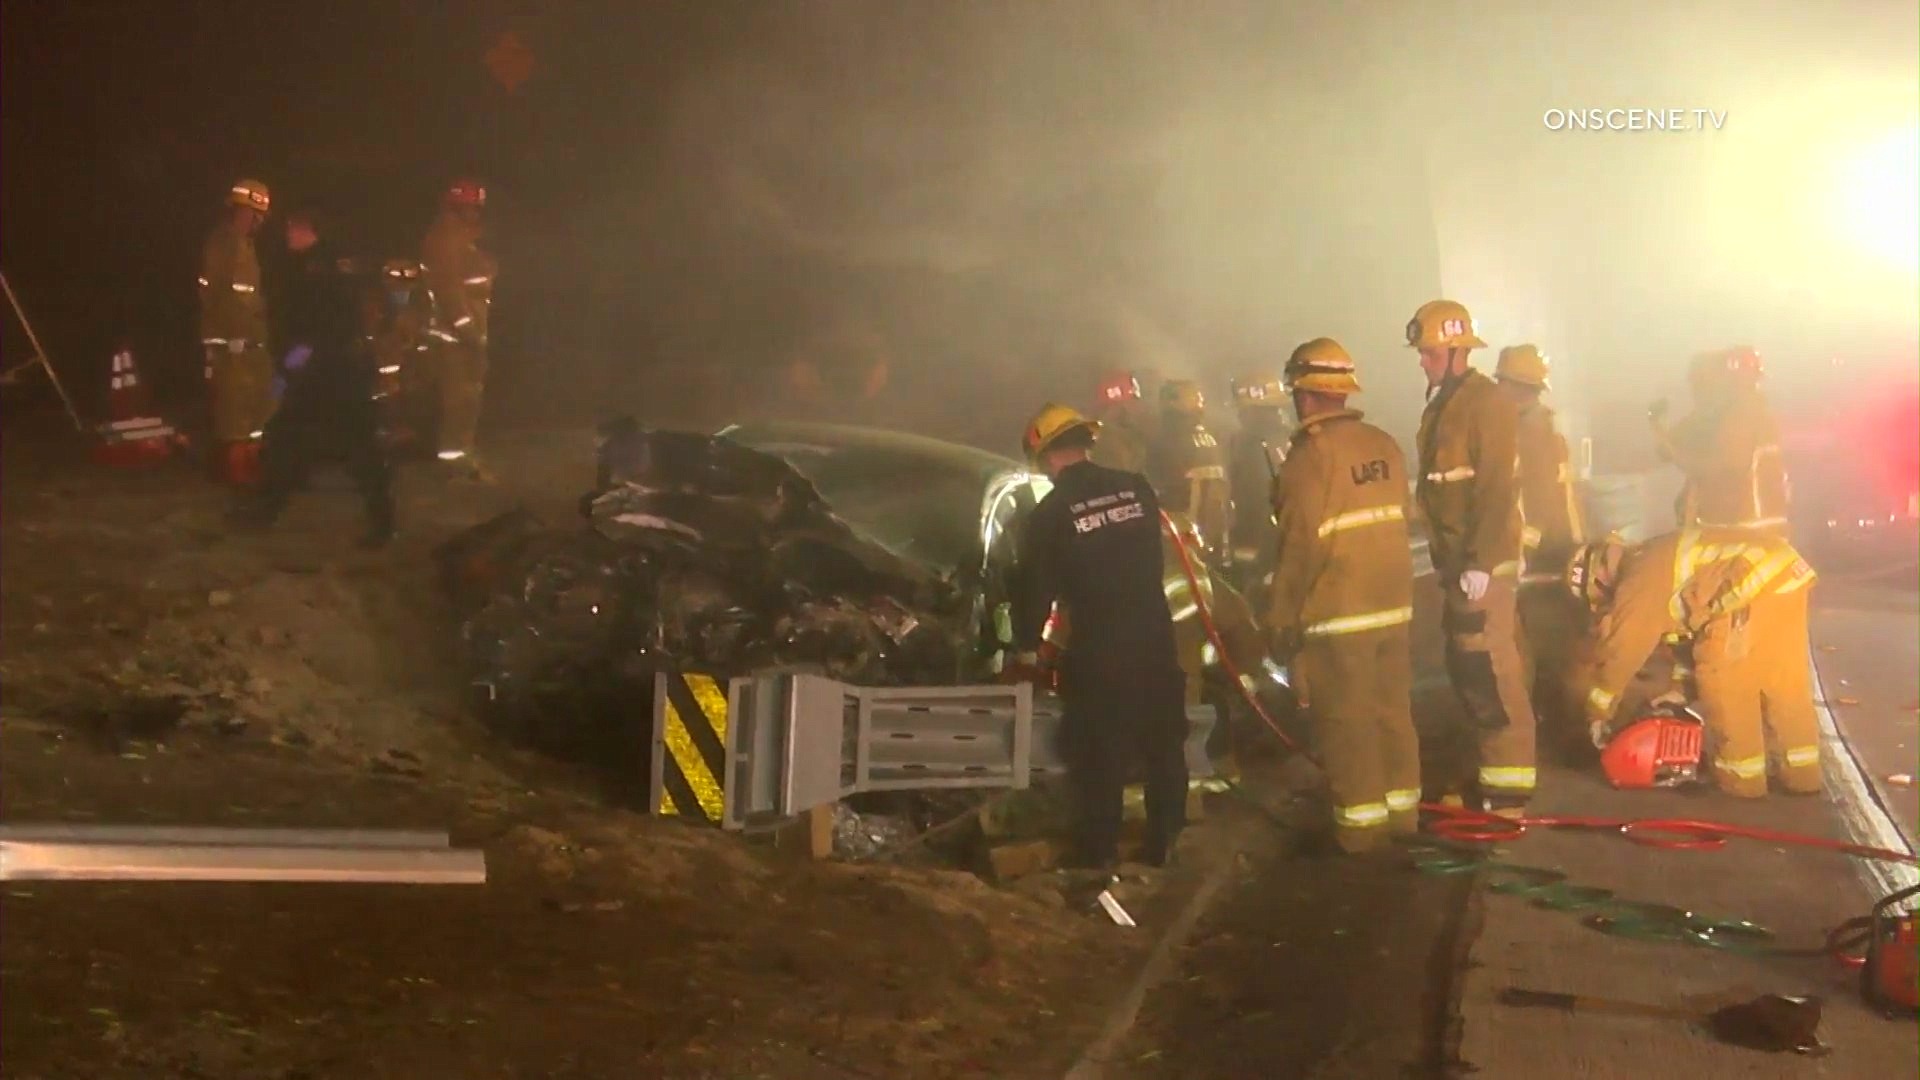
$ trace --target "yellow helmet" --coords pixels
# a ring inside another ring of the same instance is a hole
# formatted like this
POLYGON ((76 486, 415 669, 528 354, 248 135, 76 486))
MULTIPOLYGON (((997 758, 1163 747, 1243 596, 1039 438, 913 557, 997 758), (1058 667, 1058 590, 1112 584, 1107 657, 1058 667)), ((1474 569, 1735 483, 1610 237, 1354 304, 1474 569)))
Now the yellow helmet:
POLYGON ((1073 407, 1056 403, 1048 403, 1039 410, 1027 426, 1023 438, 1023 446, 1030 459, 1036 459, 1056 441, 1068 432, 1083 429, 1096 436, 1100 428, 1100 423, 1089 418, 1073 407))
POLYGON ((1243 406, 1260 406, 1277 407, 1283 404, 1286 388, 1283 380, 1267 373, 1241 375, 1231 381, 1231 393, 1236 404, 1243 406))
POLYGON ((1441 298, 1422 305, 1406 326, 1407 345, 1416 348, 1468 348, 1485 347, 1485 342, 1477 336, 1474 320, 1463 304, 1441 298))
POLYGON ((1550 360, 1533 344, 1524 344, 1503 348, 1500 352, 1495 374, 1498 378, 1529 386, 1545 389, 1549 388, 1550 360))
POLYGON ((402 281, 410 283, 418 280, 423 274, 422 265, 418 262, 402 258, 389 258, 383 265, 382 275, 391 281, 402 281))
POLYGON ((1179 379, 1169 380, 1162 385, 1160 392, 1160 398, 1163 408, 1183 414, 1196 415, 1203 412, 1205 404, 1204 395, 1198 383, 1192 380, 1179 379))
POLYGON ((1311 340, 1297 347, 1291 355, 1285 369, 1287 389, 1345 396, 1362 392, 1355 374, 1355 365, 1347 351, 1335 340, 1323 337, 1311 340))
POLYGON ((234 183, 228 194, 227 203, 231 206, 251 209, 264 214, 270 209, 270 195, 266 185, 256 180, 242 179, 234 183))

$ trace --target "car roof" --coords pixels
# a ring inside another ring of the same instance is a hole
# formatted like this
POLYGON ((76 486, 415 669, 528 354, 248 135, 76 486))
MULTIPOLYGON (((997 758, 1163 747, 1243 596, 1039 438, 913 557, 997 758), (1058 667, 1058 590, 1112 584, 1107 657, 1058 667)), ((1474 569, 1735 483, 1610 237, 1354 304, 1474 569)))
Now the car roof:
POLYGON ((792 421, 768 421, 729 425, 717 434, 750 447, 777 442, 809 443, 832 449, 859 449, 896 453, 947 468, 972 472, 984 483, 1010 471, 1025 471, 1025 466, 1016 460, 973 447, 920 435, 875 427, 792 421))

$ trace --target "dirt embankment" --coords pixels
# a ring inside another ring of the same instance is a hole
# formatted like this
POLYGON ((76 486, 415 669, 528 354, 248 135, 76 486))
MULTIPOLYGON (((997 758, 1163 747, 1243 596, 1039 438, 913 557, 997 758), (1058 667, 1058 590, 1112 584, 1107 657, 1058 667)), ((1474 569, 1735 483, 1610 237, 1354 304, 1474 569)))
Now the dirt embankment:
POLYGON ((586 777, 501 745, 467 719, 449 615, 435 595, 428 552, 442 537, 520 501, 560 519, 579 486, 584 437, 502 452, 498 490, 405 477, 402 540, 378 555, 353 550, 358 508, 342 482, 324 476, 272 534, 235 538, 224 527, 225 499, 190 474, 8 473, 0 509, 0 705, 0 807, 8 820, 441 828, 489 853, 486 887, 12 884, 1 901, 0 976, 9 1006, 0 1017, 9 1075, 24 1077, 803 1077, 1046 1075, 1071 1058, 1104 984, 1127 965, 1132 940, 1040 893, 1005 893, 957 871, 793 862, 764 846, 607 807, 586 777))

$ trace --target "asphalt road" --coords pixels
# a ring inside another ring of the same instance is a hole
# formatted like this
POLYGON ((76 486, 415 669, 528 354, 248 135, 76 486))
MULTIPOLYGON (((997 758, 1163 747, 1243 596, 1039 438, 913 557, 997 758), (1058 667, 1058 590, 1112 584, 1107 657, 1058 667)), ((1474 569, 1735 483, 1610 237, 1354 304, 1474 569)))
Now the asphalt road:
POLYGON ((1876 581, 1825 581, 1817 588, 1813 630, 1817 661, 1831 714, 1877 795, 1911 846, 1920 835, 1920 793, 1912 779, 1920 769, 1920 686, 1915 682, 1920 668, 1920 595, 1910 571, 1876 581))

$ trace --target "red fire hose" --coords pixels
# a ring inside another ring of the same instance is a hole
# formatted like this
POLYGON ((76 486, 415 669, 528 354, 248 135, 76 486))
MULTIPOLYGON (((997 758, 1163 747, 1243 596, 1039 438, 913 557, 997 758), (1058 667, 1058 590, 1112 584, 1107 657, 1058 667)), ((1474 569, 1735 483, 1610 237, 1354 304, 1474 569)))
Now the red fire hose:
MULTIPOLYGON (((1734 838, 1833 851, 1866 859, 1920 865, 1920 859, 1909 853, 1801 834, 1688 819, 1639 819, 1557 816, 1510 818, 1480 811, 1425 802, 1419 808, 1435 816, 1425 828, 1436 837, 1452 841, 1489 844, 1517 840, 1531 828, 1574 829, 1617 834, 1634 843, 1662 850, 1691 851, 1717 850, 1734 838)), ((1224 669, 1250 708, 1287 747, 1318 763, 1316 759, 1286 734, 1249 689, 1234 664, 1202 595, 1200 581, 1186 544, 1171 519, 1163 512, 1162 523, 1172 540, 1203 625, 1224 669)))

